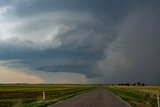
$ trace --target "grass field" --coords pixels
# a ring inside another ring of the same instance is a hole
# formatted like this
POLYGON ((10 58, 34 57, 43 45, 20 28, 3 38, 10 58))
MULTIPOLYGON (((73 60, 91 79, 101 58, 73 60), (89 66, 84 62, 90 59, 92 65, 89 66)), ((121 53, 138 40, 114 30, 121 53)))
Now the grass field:
POLYGON ((134 107, 157 107, 157 105, 156 94, 160 94, 160 86, 107 86, 108 89, 120 97, 124 100, 131 104, 134 107))
POLYGON ((61 100, 69 98, 82 93, 90 91, 98 87, 96 86, 92 85, 0 85, 0 107, 45 107, 48 105, 53 104, 61 100), (45 91, 46 96, 46 100, 44 102, 42 95, 43 91, 45 91))

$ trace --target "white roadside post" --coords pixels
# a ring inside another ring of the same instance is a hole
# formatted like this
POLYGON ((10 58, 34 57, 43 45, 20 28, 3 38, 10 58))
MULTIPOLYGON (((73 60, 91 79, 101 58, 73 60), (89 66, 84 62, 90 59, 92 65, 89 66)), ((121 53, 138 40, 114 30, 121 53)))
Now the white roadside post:
POLYGON ((45 91, 43 91, 43 101, 45 101, 45 91))
POLYGON ((159 94, 157 94, 157 103, 158 107, 160 107, 159 100, 159 94))

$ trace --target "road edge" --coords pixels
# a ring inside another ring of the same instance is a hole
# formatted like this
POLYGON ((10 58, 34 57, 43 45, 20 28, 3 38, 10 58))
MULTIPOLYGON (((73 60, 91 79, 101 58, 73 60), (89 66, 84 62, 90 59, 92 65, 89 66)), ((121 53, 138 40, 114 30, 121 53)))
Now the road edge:
POLYGON ((55 104, 58 104, 62 102, 63 101, 68 100, 74 97, 76 97, 80 95, 82 95, 88 93, 89 93, 98 89, 100 88, 96 88, 96 89, 86 92, 82 93, 78 95, 76 95, 72 97, 65 99, 59 101, 51 105, 47 106, 48 107, 54 107, 55 104))
POLYGON ((127 107, 132 107, 129 103, 125 101, 120 97, 114 93, 109 90, 110 89, 105 89, 108 91, 113 95, 119 99, 127 105, 129 106, 127 107))

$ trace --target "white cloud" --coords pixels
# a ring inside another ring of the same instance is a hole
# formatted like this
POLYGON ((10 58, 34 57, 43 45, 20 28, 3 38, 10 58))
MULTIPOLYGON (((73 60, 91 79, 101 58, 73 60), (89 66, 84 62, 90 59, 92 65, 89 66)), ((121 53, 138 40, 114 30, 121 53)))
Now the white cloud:
POLYGON ((8 6, 4 6, 0 7, 0 16, 9 10, 10 7, 8 6))
POLYGON ((3 43, 3 45, 7 45, 16 47, 20 47, 35 48, 39 49, 56 48, 60 46, 62 44, 58 37, 61 35, 63 35, 68 32, 72 30, 75 30, 77 26, 81 23, 88 23, 93 21, 93 18, 90 16, 86 14, 79 14, 67 12, 55 12, 57 13, 45 14, 39 15, 27 18, 21 19, 22 18, 17 18, 10 20, 8 20, 12 18, 7 18, 7 14, 1 21, 0 19, 0 43, 3 43))

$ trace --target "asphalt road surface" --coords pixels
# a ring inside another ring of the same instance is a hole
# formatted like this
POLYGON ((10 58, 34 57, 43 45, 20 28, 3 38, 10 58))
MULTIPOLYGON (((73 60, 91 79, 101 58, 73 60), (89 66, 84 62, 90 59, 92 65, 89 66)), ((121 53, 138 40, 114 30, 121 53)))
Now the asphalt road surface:
POLYGON ((119 98, 109 91, 104 88, 99 88, 99 89, 86 93, 82 94, 78 96, 73 97, 69 99, 61 101, 53 105, 49 106, 50 107, 130 107, 130 105, 119 98))

